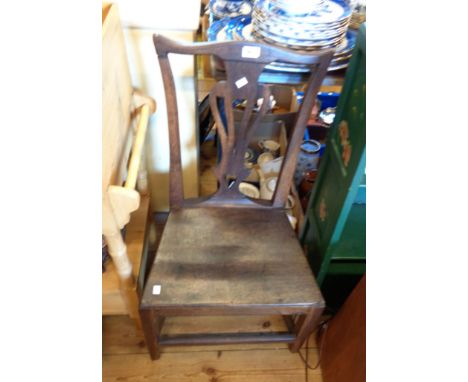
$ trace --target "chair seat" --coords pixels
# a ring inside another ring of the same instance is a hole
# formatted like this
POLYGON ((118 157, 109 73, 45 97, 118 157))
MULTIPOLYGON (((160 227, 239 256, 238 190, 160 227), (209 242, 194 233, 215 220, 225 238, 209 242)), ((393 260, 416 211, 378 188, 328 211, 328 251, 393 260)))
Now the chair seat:
POLYGON ((180 306, 191 307, 205 307, 222 306, 227 307, 250 306, 323 307, 324 303, 322 296, 295 234, 284 211, 272 209, 226 208, 186 208, 170 211, 157 254, 148 278, 141 302, 141 308, 169 309, 180 306), (153 294, 153 285, 160 285, 160 294, 153 294))

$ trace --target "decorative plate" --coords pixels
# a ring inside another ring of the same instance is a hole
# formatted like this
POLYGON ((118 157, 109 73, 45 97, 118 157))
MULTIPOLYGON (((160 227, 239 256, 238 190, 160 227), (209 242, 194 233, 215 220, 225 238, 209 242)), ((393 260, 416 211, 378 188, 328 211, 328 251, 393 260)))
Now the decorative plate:
MULTIPOLYGON (((348 30, 343 38, 337 45, 337 41, 332 41, 330 46, 310 46, 304 49, 304 46, 281 44, 257 33, 253 28, 251 16, 239 16, 232 18, 225 18, 212 23, 207 32, 209 41, 257 41, 293 49, 299 52, 319 51, 328 47, 336 48, 335 54, 327 71, 333 71, 343 69, 347 66, 356 42, 356 31, 348 30)), ((283 72, 302 73, 310 72, 307 66, 296 65, 287 63, 276 62, 266 66, 267 70, 283 72)))
POLYGON ((248 0, 210 0, 210 10, 214 17, 218 19, 229 17, 236 17, 242 15, 249 15, 252 11, 252 3, 248 0))
POLYGON ((293 12, 287 7, 296 6, 292 4, 294 2, 288 2, 291 4, 285 7, 286 3, 273 0, 258 0, 255 5, 256 8, 262 8, 273 17, 287 21, 292 20, 301 19, 304 23, 311 24, 316 24, 333 23, 351 16, 352 10, 350 6, 343 0, 329 0, 323 1, 320 6, 309 1, 308 8, 311 10, 307 12, 305 4, 299 4, 304 9, 298 14, 293 12))

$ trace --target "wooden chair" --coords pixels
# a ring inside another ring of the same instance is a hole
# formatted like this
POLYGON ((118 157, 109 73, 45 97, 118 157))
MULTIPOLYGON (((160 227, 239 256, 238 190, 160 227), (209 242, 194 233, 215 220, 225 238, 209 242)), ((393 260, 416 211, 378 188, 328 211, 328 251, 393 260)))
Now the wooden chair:
POLYGON ((169 125, 170 151, 170 214, 140 302, 140 314, 147 345, 152 359, 158 359, 160 345, 207 344, 258 342, 290 342, 290 351, 297 351, 311 332, 320 316, 325 304, 298 240, 288 221, 284 208, 290 188, 297 157, 307 120, 334 51, 328 51, 318 54, 302 54, 258 43, 247 42, 199 43, 184 46, 159 35, 154 35, 154 42, 160 65, 166 94, 169 125), (210 105, 216 121, 223 156, 214 171, 219 184, 219 190, 210 197, 184 200, 177 107, 174 82, 168 57, 169 53, 194 55, 201 54, 214 55, 224 63, 228 80, 218 82, 210 93, 210 105), (250 136, 266 112, 267 101, 255 115, 252 111, 258 97, 269 99, 269 86, 257 82, 265 66, 274 61, 310 65, 311 73, 294 128, 291 134, 274 196, 271 201, 250 199, 239 192, 239 183, 249 174, 242 164, 250 136), (160 332, 166 316, 248 315, 276 314, 284 316, 289 331, 277 333, 231 333, 163 336, 160 332), (232 105, 233 99, 247 99, 247 105, 240 126, 234 126, 232 108, 226 106, 227 126, 223 126, 217 104, 217 97, 223 97, 225 106, 232 105))

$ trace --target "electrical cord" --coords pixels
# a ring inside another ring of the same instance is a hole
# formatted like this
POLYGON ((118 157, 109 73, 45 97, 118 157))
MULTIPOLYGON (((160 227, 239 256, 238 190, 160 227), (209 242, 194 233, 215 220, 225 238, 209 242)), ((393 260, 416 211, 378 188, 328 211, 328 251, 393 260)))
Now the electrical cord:
POLYGON ((325 335, 327 331, 329 322, 331 318, 328 318, 317 325, 317 327, 308 337, 306 342, 305 353, 305 358, 299 349, 298 354, 305 366, 305 372, 306 382, 308 382, 308 369, 315 370, 320 366, 322 352, 325 341, 325 335), (317 336, 317 341, 320 343, 319 348, 318 360, 315 366, 311 366, 308 362, 308 352, 309 342, 310 338, 315 332, 317 336))

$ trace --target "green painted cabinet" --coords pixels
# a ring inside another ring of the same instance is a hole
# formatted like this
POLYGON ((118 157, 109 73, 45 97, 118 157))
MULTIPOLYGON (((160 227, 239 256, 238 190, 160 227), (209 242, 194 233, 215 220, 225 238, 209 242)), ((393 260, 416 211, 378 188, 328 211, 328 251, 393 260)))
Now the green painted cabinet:
POLYGON ((328 136, 327 148, 321 161, 317 180, 313 189, 305 215, 305 219, 301 232, 301 241, 306 247, 309 260, 320 286, 329 274, 360 275, 365 272, 365 219, 366 213, 365 192, 366 100, 366 52, 365 41, 366 27, 364 23, 360 28, 355 49, 346 75, 342 93, 338 102, 335 120, 328 136))

